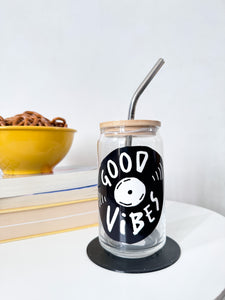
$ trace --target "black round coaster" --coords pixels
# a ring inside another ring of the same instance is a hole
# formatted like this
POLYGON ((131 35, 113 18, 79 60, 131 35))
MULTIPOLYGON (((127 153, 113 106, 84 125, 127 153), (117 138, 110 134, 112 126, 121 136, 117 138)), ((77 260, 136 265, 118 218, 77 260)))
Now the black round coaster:
POLYGON ((179 259, 181 252, 179 245, 171 238, 167 237, 164 247, 154 254, 150 256, 143 258, 135 259, 131 259, 118 257, 103 249, 99 242, 98 236, 89 243, 87 250, 87 254, 90 259, 96 264, 106 269, 118 272, 129 273, 144 273, 151 272, 163 269, 168 267, 173 264, 179 259))

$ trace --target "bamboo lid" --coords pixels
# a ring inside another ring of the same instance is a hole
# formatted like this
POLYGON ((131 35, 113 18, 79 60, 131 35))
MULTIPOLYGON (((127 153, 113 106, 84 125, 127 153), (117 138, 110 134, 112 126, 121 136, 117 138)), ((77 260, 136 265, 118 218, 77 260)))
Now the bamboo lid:
POLYGON ((161 122, 156 120, 135 120, 131 119, 133 120, 126 120, 112 121, 104 122, 100 123, 100 129, 106 128, 119 127, 147 127, 151 126, 155 127, 159 127, 161 126, 161 122))

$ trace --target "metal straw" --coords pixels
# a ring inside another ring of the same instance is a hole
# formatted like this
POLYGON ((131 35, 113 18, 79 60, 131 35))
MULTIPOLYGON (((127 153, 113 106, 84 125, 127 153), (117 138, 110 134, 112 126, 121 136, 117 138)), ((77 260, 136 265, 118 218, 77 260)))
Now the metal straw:
MULTIPOLYGON (((161 58, 160 58, 153 67, 147 75, 143 81, 139 86, 135 92, 131 100, 129 108, 128 116, 128 120, 130 120, 134 119, 135 115, 136 105, 139 98, 142 94, 145 89, 155 76, 161 68, 164 63, 165 63, 163 59, 161 58)), ((132 142, 132 136, 127 136, 126 141, 126 146, 131 146, 132 142)))

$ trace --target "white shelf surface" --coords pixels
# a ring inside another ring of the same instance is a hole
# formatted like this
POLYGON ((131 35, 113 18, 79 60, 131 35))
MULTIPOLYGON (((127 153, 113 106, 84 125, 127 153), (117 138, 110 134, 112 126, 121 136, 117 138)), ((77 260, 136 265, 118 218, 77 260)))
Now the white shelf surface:
POLYGON ((196 206, 175 202, 167 201, 166 207, 167 225, 167 235, 176 240, 180 246, 182 253, 180 259, 173 265, 163 270, 151 273, 135 274, 116 273, 102 268, 90 261, 86 254, 86 248, 88 243, 99 234, 97 227, 48 236, 0 244, 0 298, 4 300, 15 299, 31 300, 94 299, 129 299, 180 300, 201 300, 212 300, 217 298, 223 291, 225 287, 225 218, 215 212, 196 206))

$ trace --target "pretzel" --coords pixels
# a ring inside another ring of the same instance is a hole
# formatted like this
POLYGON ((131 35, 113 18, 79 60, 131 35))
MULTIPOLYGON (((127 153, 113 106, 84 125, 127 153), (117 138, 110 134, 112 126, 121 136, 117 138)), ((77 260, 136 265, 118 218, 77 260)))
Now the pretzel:
POLYGON ((60 117, 55 117, 57 118, 54 118, 51 122, 52 125, 58 127, 67 127, 67 125, 65 119, 64 119, 60 117))
POLYGON ((24 113, 15 115, 15 116, 4 119, 4 118, 0 116, 0 126, 37 126, 56 127, 67 127, 66 121, 64 118, 58 117, 55 118, 51 121, 40 114, 32 111, 25 111, 24 113))
POLYGON ((0 117, 0 126, 5 126, 5 121, 3 117, 1 115, 0 117))

